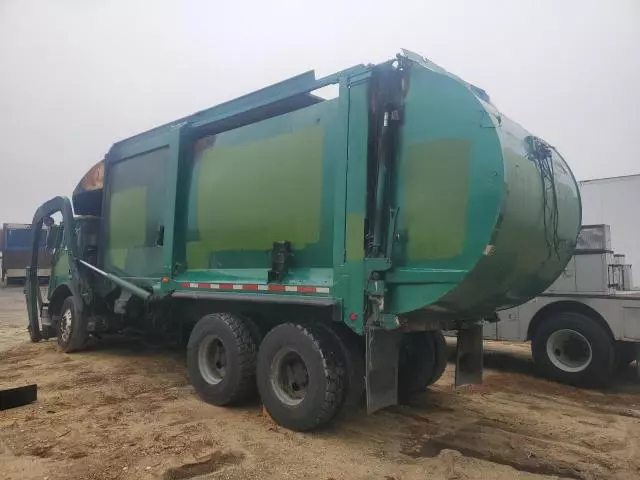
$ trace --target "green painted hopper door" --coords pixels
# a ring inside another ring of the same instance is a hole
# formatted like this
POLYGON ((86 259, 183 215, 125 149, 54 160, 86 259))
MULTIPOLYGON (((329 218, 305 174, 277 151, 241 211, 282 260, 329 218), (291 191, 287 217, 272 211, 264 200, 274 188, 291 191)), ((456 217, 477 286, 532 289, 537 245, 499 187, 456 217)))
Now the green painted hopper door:
POLYGON ((215 273, 216 280, 265 283, 271 264, 271 251, 275 241, 291 241, 295 255, 290 281, 300 281, 315 269, 323 269, 327 272, 322 280, 307 279, 306 283, 328 284, 332 272, 333 206, 333 182, 328 181, 334 168, 332 161, 325 156, 326 145, 332 141, 328 127, 337 113, 337 101, 328 101, 233 130, 202 138, 196 142, 189 189, 187 243, 187 266, 192 279, 198 271, 215 273))

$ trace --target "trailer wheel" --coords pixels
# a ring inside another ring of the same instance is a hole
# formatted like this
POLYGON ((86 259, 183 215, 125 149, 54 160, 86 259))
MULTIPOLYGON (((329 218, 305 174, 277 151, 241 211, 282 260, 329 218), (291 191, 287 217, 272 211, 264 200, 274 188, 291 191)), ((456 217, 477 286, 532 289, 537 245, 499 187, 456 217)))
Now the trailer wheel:
POLYGON ((340 364, 339 348, 334 338, 324 329, 320 327, 287 323, 276 326, 265 337, 260 347, 258 356, 257 381, 262 402, 269 415, 279 424, 294 431, 307 431, 321 426, 329 422, 341 408, 344 398, 344 369, 340 364))
POLYGON ((190 381, 197 393, 205 402, 221 406, 236 403, 249 397, 255 390, 255 377, 257 345, 251 330, 244 319, 225 313, 214 313, 201 318, 194 327, 189 338, 187 350, 187 368, 190 381))
POLYGON ((57 342, 60 349, 66 353, 72 353, 84 349, 88 340, 88 336, 86 320, 78 303, 73 296, 69 296, 63 302, 60 313, 60 317, 56 327, 57 333, 57 342))
POLYGON ((535 363, 544 375, 553 380, 577 386, 592 388, 605 386, 610 379, 614 369, 616 357, 614 341, 608 333, 590 317, 579 313, 569 312, 563 312, 551 316, 542 323, 534 333, 532 339, 532 355, 535 363))
POLYGON ((398 378, 398 392, 401 400, 406 401, 409 396, 423 391, 442 377, 447 364, 447 348, 444 336, 441 331, 429 331, 427 332, 410 332, 403 335, 400 351, 398 378))

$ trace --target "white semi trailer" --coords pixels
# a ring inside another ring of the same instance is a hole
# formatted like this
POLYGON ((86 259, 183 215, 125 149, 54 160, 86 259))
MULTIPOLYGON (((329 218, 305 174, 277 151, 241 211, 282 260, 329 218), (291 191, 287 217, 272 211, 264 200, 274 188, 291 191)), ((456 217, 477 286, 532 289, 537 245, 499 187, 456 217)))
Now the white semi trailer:
MULTIPOLYGON (((580 182, 580 188, 582 204, 582 223, 586 225, 601 224, 609 224, 614 234, 612 244, 613 250, 625 253, 628 262, 636 266, 640 265, 640 222, 634 221, 633 209, 640 204, 640 174, 632 175, 584 180, 580 182)), ((640 288, 640 275, 635 277, 635 286, 640 288)))
POLYGON ((612 251, 609 225, 584 225, 580 233, 576 252, 565 270, 551 287, 541 295, 520 306, 498 312, 499 322, 484 325, 484 339, 515 341, 531 341, 533 359, 536 365, 545 376, 564 383, 588 387, 600 387, 606 385, 616 369, 627 366, 635 360, 640 374, 640 290, 634 290, 631 265, 626 264, 624 255, 617 255, 612 251))

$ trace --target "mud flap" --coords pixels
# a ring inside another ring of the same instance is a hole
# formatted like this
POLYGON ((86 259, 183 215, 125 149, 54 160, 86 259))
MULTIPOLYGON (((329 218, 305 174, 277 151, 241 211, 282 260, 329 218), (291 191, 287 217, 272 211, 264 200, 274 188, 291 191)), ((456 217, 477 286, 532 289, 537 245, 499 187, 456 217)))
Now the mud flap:
POLYGON ((396 405, 398 401, 398 381, 399 347, 403 332, 396 330, 385 330, 374 327, 369 327, 366 332, 366 371, 365 376, 367 408, 367 413, 372 413, 388 406, 396 405))
POLYGON ((466 329, 462 329, 458 331, 457 340, 456 362, 455 383, 456 387, 465 385, 478 384, 482 384, 483 362, 483 350, 482 323, 466 329))

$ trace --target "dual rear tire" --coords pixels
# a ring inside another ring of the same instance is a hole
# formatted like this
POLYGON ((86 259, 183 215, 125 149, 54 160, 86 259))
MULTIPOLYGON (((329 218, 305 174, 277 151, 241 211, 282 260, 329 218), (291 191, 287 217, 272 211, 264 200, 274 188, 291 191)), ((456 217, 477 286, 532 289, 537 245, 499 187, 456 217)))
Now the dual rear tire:
POLYGON ((323 327, 287 323, 276 326, 260 341, 255 325, 248 319, 224 313, 215 313, 202 318, 195 326, 190 337, 187 350, 187 365, 190 380, 198 395, 206 402, 220 406, 237 404, 255 395, 257 389, 267 412, 279 424, 295 431, 308 431, 328 422, 337 414, 344 401, 345 383, 345 370, 338 343, 323 327))
POLYGON ((422 392, 443 376, 447 363, 448 352, 444 336, 441 331, 422 331, 418 332, 404 333, 400 349, 398 380, 398 394, 400 401, 406 401, 413 395, 422 392))
MULTIPOLYGON (((203 317, 195 326, 188 341, 187 364, 190 380, 200 398, 209 403, 221 406, 237 404, 254 396, 257 389, 266 412, 281 426, 296 431, 309 431, 328 423, 338 414, 342 407, 359 405, 363 399, 365 367, 363 350, 357 337, 341 325, 284 323, 274 327, 264 336, 250 319, 224 313, 217 313, 203 317)), ((446 345, 441 332, 418 332, 404 335, 403 346, 400 353, 399 386, 399 398, 422 391, 441 377, 446 365, 446 345)))
POLYGON ((334 418, 342 406, 345 398, 345 370, 338 343, 324 328, 314 325, 305 325, 286 323, 277 326, 268 333, 261 344, 258 357, 257 384, 262 402, 269 415, 279 424, 287 428, 298 431, 311 430, 327 423, 334 418))
POLYGON ((204 316, 192 329, 187 348, 187 362, 189 378, 197 393, 205 402, 221 406, 234 404, 243 401, 255 391, 255 370, 259 339, 249 325, 248 320, 225 313, 218 313, 204 316))

